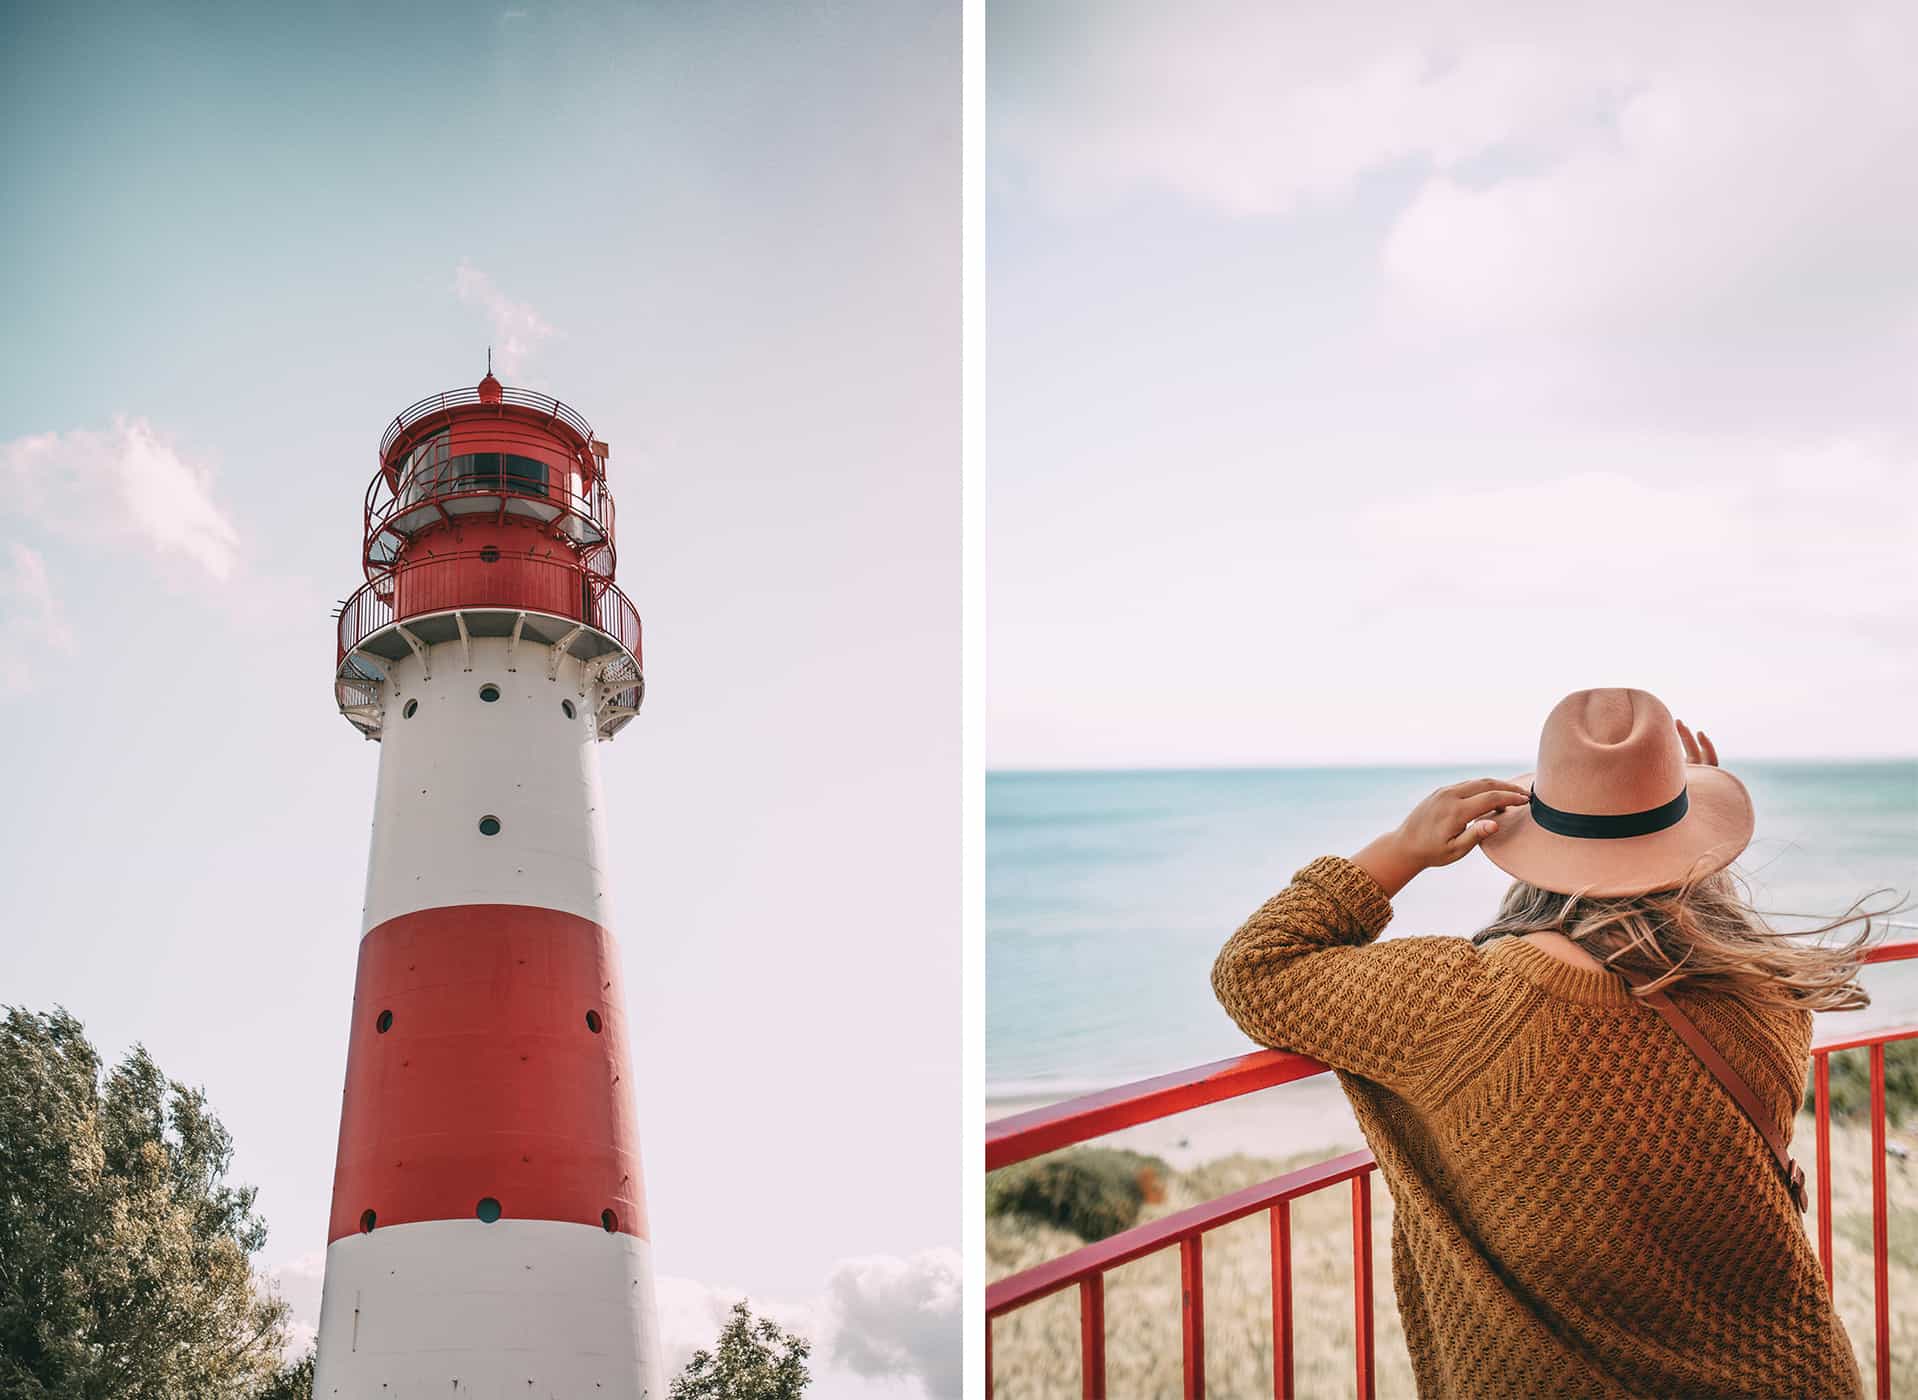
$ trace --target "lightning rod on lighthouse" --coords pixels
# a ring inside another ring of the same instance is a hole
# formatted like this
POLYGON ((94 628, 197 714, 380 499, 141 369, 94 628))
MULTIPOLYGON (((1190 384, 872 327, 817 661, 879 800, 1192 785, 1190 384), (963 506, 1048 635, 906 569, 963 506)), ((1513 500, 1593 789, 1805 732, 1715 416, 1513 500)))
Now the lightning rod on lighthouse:
POLYGON ((631 1092, 627 1029, 610 913, 596 741, 610 739, 638 712, 644 689, 638 612, 617 586, 613 501, 605 479, 608 450, 577 412, 549 397, 500 385, 489 365, 481 384, 415 403, 386 428, 364 507, 363 584, 340 611, 335 689, 341 713, 381 749, 327 1249, 314 1396, 590 1396, 616 1400, 663 1400, 647 1218, 631 1092))

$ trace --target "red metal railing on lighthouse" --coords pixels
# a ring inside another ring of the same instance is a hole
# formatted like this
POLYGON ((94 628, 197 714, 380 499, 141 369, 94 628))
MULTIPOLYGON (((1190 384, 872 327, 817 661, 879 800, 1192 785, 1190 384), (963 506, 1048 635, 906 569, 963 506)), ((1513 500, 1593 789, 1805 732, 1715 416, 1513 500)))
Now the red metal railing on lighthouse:
MULTIPOLYGON (((1270 1223, 1274 1394, 1280 1400, 1295 1396, 1290 1207, 1299 1198, 1343 1184, 1352 1193, 1354 1375, 1361 1400, 1375 1397, 1371 1204, 1372 1153, 1357 1150, 1138 1226, 993 1283, 986 1288, 985 1351, 986 1395, 993 1394, 993 1320, 1069 1288, 1080 1294, 1081 1393, 1088 1400, 1106 1396, 1104 1277, 1110 1270, 1174 1246, 1180 1251, 1183 1396, 1198 1400, 1205 1391, 1203 1243, 1207 1232, 1264 1211, 1270 1223)), ((986 1124, 985 1167, 988 1172, 1135 1125, 1328 1072, 1328 1067, 1308 1057, 1277 1051, 1260 1051, 1140 1081, 986 1124)), ((1882 1400, 1892 1397, 1886 1140, 1885 1045, 1918 1037, 1918 1023, 1815 1044, 1812 1075, 1816 1137, 1816 1244, 1829 1286, 1833 1278, 1830 1125, 1830 1055, 1861 1048, 1869 1052, 1876 1395, 1882 1400)), ((1882 945, 1865 955, 1871 965, 1918 958, 1918 941, 1882 945)))
POLYGON ((619 587, 566 556, 486 557, 485 550, 447 551, 412 561, 361 586, 344 603, 339 614, 337 663, 344 663, 363 640, 395 623, 421 616, 464 608, 526 608, 585 624, 611 636, 637 659, 642 659, 642 624, 637 608, 619 587), (510 564, 508 573, 495 569, 501 561, 510 564))

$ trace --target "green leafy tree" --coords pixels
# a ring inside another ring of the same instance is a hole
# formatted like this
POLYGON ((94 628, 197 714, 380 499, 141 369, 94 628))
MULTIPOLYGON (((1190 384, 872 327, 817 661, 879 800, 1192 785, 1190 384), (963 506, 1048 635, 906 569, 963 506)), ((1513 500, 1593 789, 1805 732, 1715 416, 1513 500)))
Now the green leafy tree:
POLYGON ((811 1344, 795 1334, 785 1332, 769 1319, 755 1319, 744 1301, 735 1304, 713 1352, 698 1350, 684 1371, 669 1386, 669 1400, 799 1400, 811 1378, 805 1364, 811 1344))
POLYGON ((253 1400, 281 1379, 287 1307, 255 1274, 249 1259, 265 1242, 266 1225, 254 1212, 254 1188, 227 1183, 233 1143, 199 1091, 167 1079, 142 1047, 107 1071, 79 1022, 63 1009, 44 1015, 9 1007, 0 1030, 0 1395, 19 1400, 253 1400))

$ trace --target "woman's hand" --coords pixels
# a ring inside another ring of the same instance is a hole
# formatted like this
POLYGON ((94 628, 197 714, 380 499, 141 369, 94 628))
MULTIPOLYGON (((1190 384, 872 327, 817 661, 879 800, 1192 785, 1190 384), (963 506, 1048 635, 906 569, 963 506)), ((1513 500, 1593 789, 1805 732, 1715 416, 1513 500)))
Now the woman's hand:
POLYGON ((1373 840, 1353 860, 1371 876, 1389 897, 1395 895, 1422 870, 1454 863, 1499 828, 1495 815, 1508 807, 1529 803, 1529 794, 1512 787, 1507 780, 1481 778, 1441 788, 1419 803, 1396 830, 1373 840))
POLYGON ((1675 719, 1675 726, 1683 744, 1688 763, 1719 767, 1719 760, 1715 747, 1707 734, 1700 729, 1695 736, 1682 720, 1675 719))

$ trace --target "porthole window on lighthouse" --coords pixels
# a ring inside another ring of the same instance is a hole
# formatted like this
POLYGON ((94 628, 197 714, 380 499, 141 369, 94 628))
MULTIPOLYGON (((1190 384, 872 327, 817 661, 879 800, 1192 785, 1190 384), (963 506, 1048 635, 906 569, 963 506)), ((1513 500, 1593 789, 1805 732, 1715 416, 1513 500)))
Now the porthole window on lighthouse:
POLYGON ((601 1222, 605 1231, 609 1233, 616 1232, 618 1227, 618 1219, 616 1213, 609 1208, 602 1211, 601 1216, 601 1222))
POLYGON ((363 1210, 360 1220, 361 1232, 370 1233, 375 1227, 377 1219, 376 1212, 371 1209, 363 1210))
POLYGON ((492 684, 482 685, 479 691, 479 697, 483 702, 490 703, 498 701, 501 693, 498 687, 492 684))
POLYGON ((569 700, 562 700, 561 708, 566 718, 570 720, 576 717, 576 709, 573 703, 569 700))
POLYGON ((491 564, 498 562, 501 556, 498 548, 490 545, 480 548, 479 557, 483 563, 491 564))
POLYGON ((484 1223, 493 1223, 500 1219, 502 1212, 500 1203, 494 1197, 481 1198, 476 1207, 476 1217, 484 1223))
POLYGON ((496 816, 489 814, 482 817, 479 822, 478 827, 481 833, 486 836, 495 836, 501 831, 501 822, 496 816))
POLYGON ((419 705, 418 699, 412 699, 407 701, 402 711, 403 718, 408 719, 412 718, 417 712, 419 705))
POLYGON ((381 1012, 376 1021, 376 1029, 378 1033, 383 1034, 390 1030, 394 1019, 393 1014, 389 1008, 381 1012))
POLYGON ((596 1034, 600 1032, 603 1024, 599 1015, 595 1010, 588 1010, 586 1014, 586 1022, 589 1030, 596 1034))

